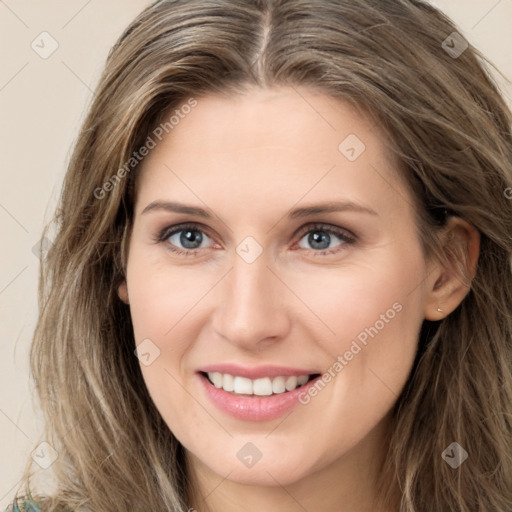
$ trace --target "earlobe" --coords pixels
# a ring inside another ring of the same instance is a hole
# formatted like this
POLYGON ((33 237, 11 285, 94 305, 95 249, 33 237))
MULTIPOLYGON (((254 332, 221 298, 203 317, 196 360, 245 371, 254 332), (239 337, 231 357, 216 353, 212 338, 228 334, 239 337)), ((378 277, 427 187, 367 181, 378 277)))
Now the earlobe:
POLYGON ((120 286, 119 284, 118 291, 118 295, 122 302, 123 301, 125 304, 129 304, 129 300, 127 286, 126 281, 123 281, 120 286))
POLYGON ((457 308, 470 290, 472 281, 476 273, 478 259, 480 248, 480 233, 470 224, 459 217, 452 217, 448 222, 443 235, 443 246, 447 257, 445 262, 436 262, 428 284, 429 288, 424 314, 425 319, 435 321, 441 320, 457 308))

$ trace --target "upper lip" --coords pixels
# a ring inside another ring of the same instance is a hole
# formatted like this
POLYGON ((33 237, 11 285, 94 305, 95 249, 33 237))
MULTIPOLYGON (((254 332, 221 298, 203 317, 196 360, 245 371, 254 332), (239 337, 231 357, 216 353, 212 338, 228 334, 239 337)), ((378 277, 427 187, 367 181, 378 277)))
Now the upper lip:
POLYGON ((270 365, 252 366, 242 366, 237 364, 225 363, 220 364, 214 364, 203 366, 196 371, 206 373, 215 372, 248 378, 253 380, 258 378, 284 376, 296 376, 316 374, 321 373, 313 369, 296 368, 270 365))

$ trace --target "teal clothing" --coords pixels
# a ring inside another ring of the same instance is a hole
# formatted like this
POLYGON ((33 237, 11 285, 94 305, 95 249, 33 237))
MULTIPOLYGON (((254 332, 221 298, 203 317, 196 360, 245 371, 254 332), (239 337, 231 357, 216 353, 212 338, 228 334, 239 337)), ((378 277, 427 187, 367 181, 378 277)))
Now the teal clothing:
POLYGON ((32 501, 25 501, 10 506, 7 508, 5 512, 41 512, 40 508, 32 501))

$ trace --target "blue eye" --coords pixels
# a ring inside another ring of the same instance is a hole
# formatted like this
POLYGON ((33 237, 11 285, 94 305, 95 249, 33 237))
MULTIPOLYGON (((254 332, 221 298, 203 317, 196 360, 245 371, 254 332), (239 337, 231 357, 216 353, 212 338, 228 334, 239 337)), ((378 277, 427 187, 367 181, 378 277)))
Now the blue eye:
POLYGON ((196 250, 202 248, 201 245, 205 238, 210 239, 203 231, 193 224, 184 225, 178 226, 170 230, 167 227, 157 239, 162 242, 167 241, 172 251, 180 254, 191 255, 195 254, 196 250), (178 244, 182 246, 180 248, 178 244))
POLYGON ((301 240, 306 239, 307 243, 314 249, 314 255, 324 255, 333 253, 343 249, 343 246, 355 243, 355 237, 342 229, 322 224, 314 224, 316 225, 306 227, 305 231, 301 231, 303 235, 301 240), (330 244, 332 243, 333 237, 341 241, 334 246, 329 248, 330 244))
MULTIPOLYGON (((325 255, 337 252, 344 249, 346 245, 351 245, 355 243, 357 239, 350 233, 340 228, 324 224, 307 225, 300 233, 301 237, 299 242, 305 239, 310 246, 314 256, 325 255), (332 247, 333 238, 339 241, 332 247)), ((166 228, 156 237, 156 241, 161 243, 165 242, 173 253, 190 256, 197 254, 198 250, 206 248, 203 244, 206 240, 212 240, 197 224, 186 224, 166 228)))

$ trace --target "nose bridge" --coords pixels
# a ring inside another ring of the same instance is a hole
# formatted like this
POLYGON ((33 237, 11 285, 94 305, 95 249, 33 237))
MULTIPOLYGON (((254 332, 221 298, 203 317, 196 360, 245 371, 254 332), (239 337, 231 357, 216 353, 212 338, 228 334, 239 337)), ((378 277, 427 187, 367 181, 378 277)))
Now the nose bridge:
POLYGON ((264 251, 254 259, 248 257, 242 250, 248 248, 241 243, 233 257, 233 265, 231 270, 223 281, 218 293, 218 298, 214 315, 214 324, 216 332, 231 343, 249 348, 265 340, 274 340, 282 335, 287 327, 286 312, 280 300, 280 295, 283 291, 278 289, 280 284, 268 267, 269 259, 264 251))

